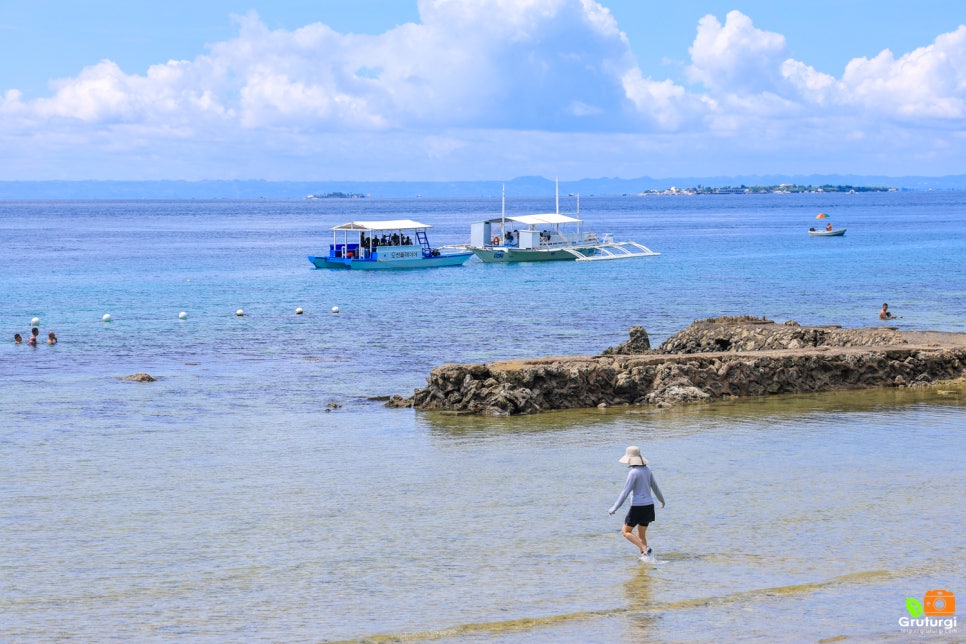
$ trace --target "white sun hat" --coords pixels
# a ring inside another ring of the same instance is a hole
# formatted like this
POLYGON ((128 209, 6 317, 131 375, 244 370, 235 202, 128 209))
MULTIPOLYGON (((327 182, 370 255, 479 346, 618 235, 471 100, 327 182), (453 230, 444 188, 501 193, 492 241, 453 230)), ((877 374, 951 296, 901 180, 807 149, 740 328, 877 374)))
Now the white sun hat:
POLYGON ((619 462, 631 465, 647 465, 648 461, 642 457, 639 446, 630 446, 626 448, 625 455, 619 459, 619 462))

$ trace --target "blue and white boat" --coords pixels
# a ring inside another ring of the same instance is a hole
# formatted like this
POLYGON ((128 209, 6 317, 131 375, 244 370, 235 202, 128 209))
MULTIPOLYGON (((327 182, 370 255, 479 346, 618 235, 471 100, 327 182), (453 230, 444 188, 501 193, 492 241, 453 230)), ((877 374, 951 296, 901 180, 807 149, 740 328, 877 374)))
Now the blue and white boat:
POLYGON ((366 270, 393 270, 463 265, 474 253, 460 247, 430 247, 426 231, 432 226, 411 220, 404 220, 354 221, 333 227, 333 241, 326 256, 308 256, 309 261, 318 268, 332 268, 366 270))

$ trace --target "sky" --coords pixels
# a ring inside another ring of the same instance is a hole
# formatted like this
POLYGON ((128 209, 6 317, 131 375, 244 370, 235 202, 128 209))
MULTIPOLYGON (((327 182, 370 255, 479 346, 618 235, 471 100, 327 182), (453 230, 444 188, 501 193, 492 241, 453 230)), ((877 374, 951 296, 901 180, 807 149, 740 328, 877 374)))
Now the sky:
POLYGON ((146 4, 127 0, 0 0, 0 157, 0 180, 415 180, 422 181, 507 180, 524 175, 563 179, 835 174, 930 176, 966 174, 966 3, 931 0, 811 0, 805 4, 757 0, 661 2, 654 0, 177 0, 146 4))

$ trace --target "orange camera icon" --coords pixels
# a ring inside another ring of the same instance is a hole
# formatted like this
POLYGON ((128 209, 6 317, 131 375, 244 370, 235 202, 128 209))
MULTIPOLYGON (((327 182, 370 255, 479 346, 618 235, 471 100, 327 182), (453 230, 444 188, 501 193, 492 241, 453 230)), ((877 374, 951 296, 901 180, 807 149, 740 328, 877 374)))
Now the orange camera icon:
POLYGON ((955 615, 955 597, 953 593, 945 590, 930 590, 925 593, 923 605, 925 615, 934 617, 955 615))

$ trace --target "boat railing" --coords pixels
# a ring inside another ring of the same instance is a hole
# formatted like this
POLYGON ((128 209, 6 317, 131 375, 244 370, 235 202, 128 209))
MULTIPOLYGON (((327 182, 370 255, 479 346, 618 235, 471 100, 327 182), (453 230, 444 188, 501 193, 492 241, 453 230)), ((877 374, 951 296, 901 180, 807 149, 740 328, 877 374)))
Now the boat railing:
POLYGON ((588 232, 568 237, 568 236, 562 233, 554 233, 548 238, 542 238, 540 242, 540 247, 547 248, 557 248, 582 245, 594 245, 602 243, 613 243, 612 235, 609 240, 606 237, 602 240, 597 233, 588 232))
POLYGON ((540 247, 549 248, 569 246, 574 244, 574 242, 564 234, 559 232, 554 232, 540 239, 540 247))
POLYGON ((357 243, 344 244, 343 242, 338 244, 330 244, 330 256, 336 258, 360 258, 360 245, 357 243))

